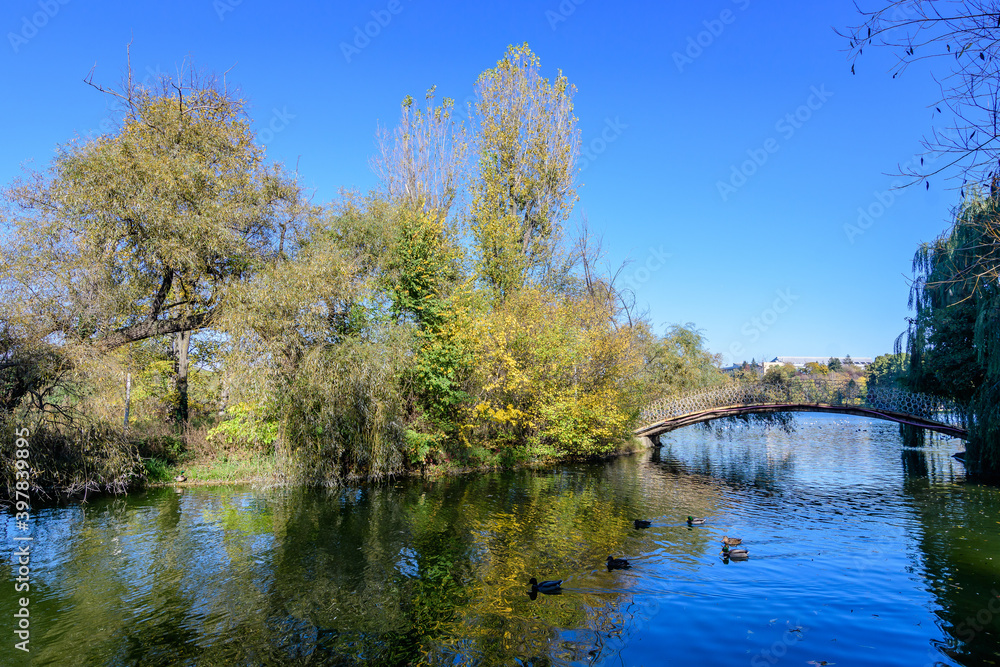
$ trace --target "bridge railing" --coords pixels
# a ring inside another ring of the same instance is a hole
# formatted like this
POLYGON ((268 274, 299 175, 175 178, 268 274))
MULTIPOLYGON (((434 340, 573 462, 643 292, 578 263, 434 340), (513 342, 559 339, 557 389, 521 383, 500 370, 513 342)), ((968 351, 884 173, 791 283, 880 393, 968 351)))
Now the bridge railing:
POLYGON ((811 379, 797 379, 788 382, 771 384, 759 383, 735 383, 715 389, 697 391, 681 395, 661 398, 651 403, 641 414, 642 423, 646 424, 716 408, 745 405, 820 404, 835 406, 856 406, 909 415, 967 429, 967 411, 958 404, 932 395, 910 392, 900 389, 879 387, 868 389, 853 380, 848 382, 811 379))
POLYGON ((867 391, 865 405, 873 409, 906 414, 955 426, 964 429, 968 429, 969 413, 968 408, 956 402, 932 395, 912 392, 897 388, 875 387, 867 391))

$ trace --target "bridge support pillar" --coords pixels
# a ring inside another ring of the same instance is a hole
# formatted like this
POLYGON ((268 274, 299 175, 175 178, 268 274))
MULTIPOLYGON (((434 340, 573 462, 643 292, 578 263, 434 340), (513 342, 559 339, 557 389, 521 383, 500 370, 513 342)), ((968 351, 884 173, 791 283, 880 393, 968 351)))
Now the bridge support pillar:
POLYGON ((639 442, 642 447, 648 448, 652 448, 658 446, 658 438, 654 439, 647 436, 636 436, 636 438, 639 442))

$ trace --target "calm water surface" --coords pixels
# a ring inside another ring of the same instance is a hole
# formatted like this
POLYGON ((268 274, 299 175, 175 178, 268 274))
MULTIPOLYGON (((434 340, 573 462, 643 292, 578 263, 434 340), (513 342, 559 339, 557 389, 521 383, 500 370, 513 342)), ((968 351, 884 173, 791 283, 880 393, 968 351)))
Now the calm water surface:
MULTIPOLYGON (((818 416, 798 418, 796 432, 733 430, 719 432, 693 427, 664 436, 662 450, 611 462, 432 481, 407 480, 385 486, 325 493, 240 487, 171 489, 38 511, 32 565, 30 660, 13 649, 14 568, 4 568, 0 599, 2 665, 550 665, 577 664, 632 665, 1000 665, 1000 490, 965 482, 962 464, 949 457, 961 443, 937 439, 920 448, 903 448, 896 425, 857 418, 818 416), (719 555, 722 535, 742 537, 751 554, 746 562, 724 562, 719 555), (562 594, 529 596, 529 577, 565 579, 562 594), (633 569, 610 572, 603 566, 608 555, 632 558, 633 569), (688 514, 708 518, 705 526, 687 527, 688 514), (636 517, 654 522, 646 531, 633 529, 636 517)), ((3 555, 11 563, 15 525, 4 516, 3 555)))

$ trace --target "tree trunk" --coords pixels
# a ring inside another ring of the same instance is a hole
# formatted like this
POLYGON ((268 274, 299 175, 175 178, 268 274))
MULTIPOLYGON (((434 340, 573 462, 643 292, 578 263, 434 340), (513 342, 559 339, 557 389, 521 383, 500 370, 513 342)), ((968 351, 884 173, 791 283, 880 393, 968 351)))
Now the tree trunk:
POLYGON ((175 333, 172 344, 175 366, 175 387, 178 395, 175 410, 175 421, 179 424, 186 424, 188 420, 188 354, 192 332, 190 330, 175 333))
POLYGON ((126 380, 126 394, 125 403, 124 426, 124 430, 127 434, 129 424, 130 414, 131 392, 131 373, 127 371, 126 380))

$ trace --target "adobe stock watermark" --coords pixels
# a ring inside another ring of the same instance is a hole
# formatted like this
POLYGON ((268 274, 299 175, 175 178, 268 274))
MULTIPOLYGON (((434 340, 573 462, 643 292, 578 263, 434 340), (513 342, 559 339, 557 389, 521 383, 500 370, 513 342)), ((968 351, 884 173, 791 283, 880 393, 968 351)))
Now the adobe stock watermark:
POLYGON ((401 0, 389 0, 384 9, 374 10, 370 12, 372 20, 365 23, 363 27, 359 25, 354 26, 354 34, 352 42, 341 41, 339 47, 347 63, 350 64, 353 58, 358 55, 371 44, 372 40, 380 35, 383 29, 391 23, 394 17, 401 13, 404 9, 401 0))
POLYGON ((750 663, 751 667, 767 667, 775 664, 786 655, 790 647, 803 640, 804 636, 809 630, 796 621, 796 624, 787 628, 778 640, 774 642, 768 647, 760 651, 751 659, 750 663))
POLYGON ((905 193, 905 189, 901 189, 902 182, 897 180, 892 183, 890 189, 873 192, 874 201, 866 206, 858 207, 858 218, 854 224, 845 223, 843 227, 848 242, 853 245, 857 236, 863 235, 895 202, 897 198, 905 193))
MULTIPOLYGON (((722 10, 716 18, 701 22, 705 29, 692 36, 688 37, 686 47, 683 52, 677 51, 673 52, 672 59, 679 73, 683 73, 685 67, 691 64, 705 52, 722 34, 727 26, 735 22, 738 15, 731 9, 727 8, 722 10)), ((742 11, 746 10, 750 5, 751 0, 731 0, 742 11)))
POLYGON ((986 606, 979 609, 974 616, 967 617, 955 627, 955 636, 961 641, 967 644, 972 642, 978 633, 992 624, 994 619, 1000 612, 1000 593, 995 588, 990 591, 991 598, 989 603, 986 606))
MULTIPOLYGON (((955 626, 952 635, 957 639, 967 645, 974 641, 977 635, 989 626, 1000 613, 1000 593, 993 587, 990 591, 990 602, 985 606, 980 608, 974 616, 967 617, 955 626)), ((928 648, 927 655, 928 660, 923 667, 935 667, 941 664, 941 652, 928 648)))
POLYGON ((608 146, 616 141, 629 126, 620 121, 620 117, 616 116, 613 120, 609 118, 605 118, 605 124, 598 136, 585 143, 581 146, 580 171, 583 171, 607 150, 608 146))
MULTIPOLYGON (((609 653, 618 653, 626 647, 629 638, 641 632, 652 619, 660 613, 660 601, 654 597, 650 598, 644 598, 641 604, 636 604, 634 600, 622 608, 621 613, 623 623, 621 629, 607 633, 603 640, 602 654, 605 650, 609 653), (626 616, 629 623, 625 624, 626 616)), ((600 653, 594 664, 603 664, 600 653)))
MULTIPOLYGON (((900 179, 894 179, 887 190, 873 192, 873 200, 865 206, 859 206, 857 210, 858 216, 854 223, 844 223, 843 230, 849 244, 853 245, 858 237, 864 234, 904 195, 915 188, 912 183, 908 185, 900 179)), ((930 153, 926 155, 915 155, 900 166, 900 172, 904 174, 912 174, 931 165, 939 159, 941 153, 930 153)), ((955 141, 957 134, 950 128, 937 134, 951 141, 955 141)))
POLYGON ((267 124, 257 135, 259 140, 262 145, 267 146, 274 138, 278 134, 288 127, 290 121, 295 119, 296 115, 290 113, 286 106, 280 110, 275 107, 272 111, 272 115, 267 124))
POLYGON ((555 10, 546 10, 545 17, 549 24, 552 30, 556 30, 559 24, 566 21, 575 12, 577 7, 587 0, 562 0, 555 10))
MULTIPOLYGON (((782 314, 786 313, 790 308, 801 297, 793 294, 790 288, 775 291, 775 297, 770 307, 763 309, 759 315, 752 317, 741 326, 740 333, 751 343, 757 342, 763 333, 767 332, 774 324, 778 322, 782 314)), ((737 363, 738 356, 745 352, 744 344, 739 341, 734 341, 729 345, 730 363, 737 363)))
MULTIPOLYGON (((920 18, 922 14, 920 10, 921 3, 893 3, 891 13, 881 15, 881 28, 879 34, 883 42, 892 41, 899 35, 906 35, 911 20, 920 18)), ((869 40, 864 39, 859 41, 862 46, 869 40)), ((856 41, 855 46, 860 44, 856 41)))
POLYGON ((225 15, 234 11, 236 7, 242 4, 243 0, 213 0, 213 7, 220 21, 225 21, 225 15))
MULTIPOLYGON (((21 594, 30 593, 31 575, 31 544, 33 539, 30 533, 31 525, 30 472, 29 458, 30 450, 28 438, 31 431, 27 428, 17 428, 16 432, 14 466, 16 470, 15 477, 15 523, 17 530, 26 534, 13 537, 19 548, 13 552, 13 563, 16 567, 16 573, 14 591, 21 594)), ((17 611, 12 614, 15 626, 13 632, 19 642, 15 641, 14 648, 26 653, 30 652, 30 597, 18 597, 16 605, 17 611)))
MULTIPOLYGON (((745 185, 748 181, 781 147, 780 141, 773 136, 765 140, 760 148, 746 150, 748 159, 737 165, 731 165, 731 172, 727 181, 717 180, 717 189, 723 202, 745 185)), ((833 95, 824 84, 818 87, 812 85, 809 95, 803 104, 777 120, 773 127, 783 140, 789 141, 833 95)))
POLYGON ((8 32, 7 37, 12 49, 15 54, 32 39, 58 14, 62 6, 68 4, 71 0, 40 0, 37 5, 38 11, 33 12, 30 16, 26 15, 22 17, 21 26, 18 32, 8 32))
MULTIPOLYGON (((101 120, 97 127, 89 129, 80 136, 88 140, 108 135, 118 128, 118 125, 112 116, 107 116, 101 120)), ((138 85, 139 88, 146 89, 151 89, 153 83, 160 81, 168 77, 167 73, 160 69, 159 64, 154 67, 148 65, 145 69, 145 75, 138 85)))
POLYGON ((658 248, 649 247, 645 260, 622 281, 621 286, 622 289, 630 289, 634 294, 638 288, 650 281, 653 275, 667 265, 667 261, 673 256, 665 250, 661 244, 658 248))

